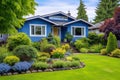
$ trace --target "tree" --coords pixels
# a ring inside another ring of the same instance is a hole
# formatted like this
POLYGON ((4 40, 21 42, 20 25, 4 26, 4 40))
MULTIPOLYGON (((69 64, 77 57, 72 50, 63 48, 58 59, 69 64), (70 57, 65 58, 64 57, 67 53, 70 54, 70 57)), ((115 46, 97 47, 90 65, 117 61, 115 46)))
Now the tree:
POLYGON ((115 35, 118 41, 119 39, 120 41, 120 7, 117 7, 115 10, 113 18, 109 19, 106 19, 103 25, 101 26, 100 27, 100 31, 105 33, 104 38, 105 39, 107 39, 108 36, 111 31, 114 35, 115 33, 115 35))
POLYGON ((34 1, 36 0, 0 0, 0 33, 13 33, 17 31, 16 29, 21 27, 21 26, 24 22, 26 20, 22 17, 30 14, 34 14, 35 6, 38 4, 34 1))
POLYGON ((88 17, 86 13, 85 6, 82 0, 80 0, 80 5, 77 10, 78 10, 78 14, 77 19, 82 19, 88 21, 88 17))
POLYGON ((108 54, 109 53, 110 53, 117 48, 117 40, 115 36, 111 31, 108 38, 108 40, 106 49, 108 54))
POLYGON ((94 20, 94 23, 96 23, 106 20, 104 19, 112 18, 113 14, 115 8, 119 6, 119 4, 120 0, 100 0, 100 1, 96 10, 96 14, 97 14, 94 20))

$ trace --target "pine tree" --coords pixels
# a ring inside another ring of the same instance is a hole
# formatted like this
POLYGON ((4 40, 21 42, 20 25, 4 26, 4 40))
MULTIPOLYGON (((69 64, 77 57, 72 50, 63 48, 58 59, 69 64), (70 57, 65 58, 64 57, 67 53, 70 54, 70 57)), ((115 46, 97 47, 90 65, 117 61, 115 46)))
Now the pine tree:
POLYGON ((109 53, 110 53, 117 48, 117 40, 115 36, 111 31, 108 38, 108 40, 106 49, 108 54, 109 53))
POLYGON ((97 14, 94 20, 94 23, 96 23, 106 20, 104 19, 112 18, 114 11, 115 8, 119 6, 119 4, 120 0, 100 0, 100 1, 96 10, 96 14, 97 14))
POLYGON ((85 6, 82 0, 80 0, 80 5, 77 10, 78 10, 78 14, 77 19, 82 19, 88 21, 88 17, 86 13, 85 6))

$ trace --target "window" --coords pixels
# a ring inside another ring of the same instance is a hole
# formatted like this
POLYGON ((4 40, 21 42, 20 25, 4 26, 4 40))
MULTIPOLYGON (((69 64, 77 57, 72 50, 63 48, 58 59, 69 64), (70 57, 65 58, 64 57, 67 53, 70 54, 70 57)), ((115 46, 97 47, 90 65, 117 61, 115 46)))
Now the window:
POLYGON ((34 24, 30 25, 30 35, 33 36, 46 36, 46 25, 41 25, 35 24, 33 25, 34 24))
POLYGON ((69 19, 65 16, 50 16, 49 19, 54 20, 63 20, 67 21, 69 19))
POLYGON ((83 27, 72 27, 72 35, 75 37, 85 37, 85 28, 83 27))

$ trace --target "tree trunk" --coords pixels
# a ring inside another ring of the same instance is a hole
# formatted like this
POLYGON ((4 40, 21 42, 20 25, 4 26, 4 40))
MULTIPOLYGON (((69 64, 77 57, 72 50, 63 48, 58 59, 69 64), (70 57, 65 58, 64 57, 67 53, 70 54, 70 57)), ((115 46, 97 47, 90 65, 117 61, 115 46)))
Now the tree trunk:
POLYGON ((118 48, 120 48, 120 40, 118 40, 118 48))

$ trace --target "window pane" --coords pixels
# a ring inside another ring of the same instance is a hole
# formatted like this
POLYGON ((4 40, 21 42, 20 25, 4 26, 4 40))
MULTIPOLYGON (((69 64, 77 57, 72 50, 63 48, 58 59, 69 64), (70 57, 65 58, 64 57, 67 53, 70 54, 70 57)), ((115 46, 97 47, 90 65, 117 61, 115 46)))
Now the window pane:
POLYGON ((31 26, 31 34, 34 35, 34 26, 31 26))
POLYGON ((35 34, 37 35, 41 35, 41 27, 40 26, 36 26, 35 34))
POLYGON ((81 28, 75 28, 75 35, 79 35, 78 36, 82 34, 81 30, 82 32, 81 28))
POLYGON ((45 35, 45 26, 42 26, 42 35, 45 35))

